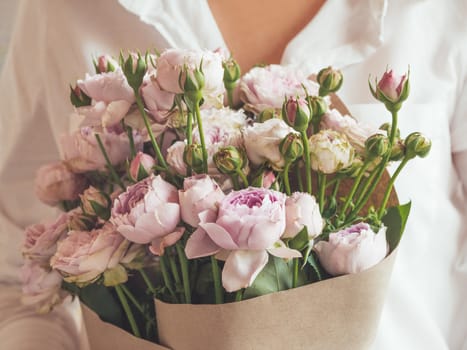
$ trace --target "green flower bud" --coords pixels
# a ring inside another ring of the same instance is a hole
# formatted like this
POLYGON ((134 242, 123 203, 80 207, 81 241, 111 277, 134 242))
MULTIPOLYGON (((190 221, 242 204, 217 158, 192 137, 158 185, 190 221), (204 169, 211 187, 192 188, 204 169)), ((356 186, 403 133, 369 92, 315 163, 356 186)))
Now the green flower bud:
POLYGON ((369 159, 373 159, 377 157, 381 157, 387 153, 389 148, 389 142, 387 136, 380 134, 374 134, 368 138, 365 142, 365 147, 366 155, 369 159))
POLYGON ((116 266, 110 269, 105 270, 103 274, 103 282, 104 286, 108 287, 115 286, 127 282, 128 278, 128 275, 126 270, 122 265, 118 264, 116 266))
MULTIPOLYGON (((381 130, 385 131, 388 136, 390 135, 391 129, 391 123, 387 122, 383 124, 378 128, 381 130)), ((395 137, 398 138, 400 138, 400 132, 399 128, 397 128, 395 137)))
POLYGON ((323 97, 319 96, 309 96, 308 99, 308 103, 312 112, 312 121, 315 122, 319 123, 323 114, 327 112, 328 108, 328 107, 323 97))
POLYGON ((282 110, 282 119, 290 126, 299 131, 303 131, 307 129, 310 121, 309 109, 307 108, 306 103, 303 99, 291 97, 283 103, 282 110))
POLYGON ((320 70, 317 76, 317 81, 320 85, 319 94, 321 96, 325 96, 330 93, 338 91, 342 85, 343 81, 343 76, 341 70, 334 70, 331 66, 320 70))
POLYGON ((341 169, 338 173, 344 175, 348 177, 354 178, 359 174, 360 170, 364 163, 360 158, 355 157, 351 165, 345 168, 341 169))
POLYGON ((281 153, 284 157, 287 162, 292 162, 299 158, 303 155, 304 149, 303 143, 300 135, 296 133, 290 133, 279 143, 279 149, 281 153))
POLYGON ((73 106, 78 108, 79 107, 87 106, 91 105, 91 98, 82 91, 78 86, 77 86, 73 88, 70 84, 70 100, 73 106))
POLYGON ((241 75, 241 72, 240 67, 236 61, 235 61, 232 57, 227 60, 223 62, 224 74, 223 79, 226 90, 231 90, 235 88, 236 84, 239 79, 241 75))
POLYGON ((259 113, 258 118, 258 122, 262 123, 270 119, 278 118, 278 116, 276 113, 275 109, 271 108, 267 108, 259 113))
POLYGON ((96 216, 104 220, 108 220, 110 217, 110 212, 111 202, 110 198, 106 193, 99 190, 91 186, 83 192, 80 196, 81 202, 81 207, 84 213, 90 216, 96 216))
POLYGON ((431 140, 424 135, 419 132, 414 132, 407 136, 406 140, 405 138, 406 156, 410 159, 416 156, 424 158, 423 157, 427 156, 431 148, 431 140))
POLYGON ((73 213, 68 219, 67 225, 69 230, 86 231, 88 231, 94 228, 96 224, 96 218, 98 217, 92 216, 92 217, 82 213, 73 213))
POLYGON ((246 161, 246 157, 245 152, 233 146, 227 146, 219 149, 213 156, 213 160, 218 170, 222 173, 231 175, 236 173, 244 168, 246 161))
POLYGON ((193 144, 189 145, 186 145, 184 150, 183 159, 186 165, 190 167, 197 173, 202 173, 203 171, 203 161, 202 148, 200 144, 193 144))
POLYGON ((384 73, 382 78, 378 81, 375 79, 375 87, 369 82, 370 91, 376 99, 384 103, 387 110, 391 112, 397 112, 401 108, 402 104, 408 97, 410 89, 409 78, 409 72, 401 76, 394 75, 392 69, 384 73))
POLYGON ((189 109, 193 111, 195 105, 199 104, 203 97, 202 91, 204 87, 205 83, 205 79, 204 75, 202 71, 202 61, 200 67, 193 70, 190 70, 185 66, 183 70, 180 74, 179 80, 180 84, 185 79, 181 87, 184 92, 185 101, 189 109))
POLYGON ((134 91, 138 91, 142 83, 145 74, 147 69, 146 59, 142 57, 140 53, 136 55, 130 53, 126 61, 121 53, 120 59, 124 75, 126 76, 128 83, 133 89, 134 91))
POLYGON ((402 141, 403 140, 397 139, 396 139, 394 143, 392 148, 391 153, 389 160, 392 161, 398 161, 402 160, 405 156, 405 146, 402 141))

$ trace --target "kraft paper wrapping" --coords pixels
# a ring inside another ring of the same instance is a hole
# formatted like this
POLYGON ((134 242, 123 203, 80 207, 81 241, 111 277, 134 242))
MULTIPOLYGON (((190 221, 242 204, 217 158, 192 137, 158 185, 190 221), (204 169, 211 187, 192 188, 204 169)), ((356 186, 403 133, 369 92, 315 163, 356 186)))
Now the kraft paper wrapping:
POLYGON ((81 303, 83 318, 89 343, 90 350, 171 350, 163 346, 138 338, 127 332, 109 323, 102 321, 96 313, 83 304, 81 303))

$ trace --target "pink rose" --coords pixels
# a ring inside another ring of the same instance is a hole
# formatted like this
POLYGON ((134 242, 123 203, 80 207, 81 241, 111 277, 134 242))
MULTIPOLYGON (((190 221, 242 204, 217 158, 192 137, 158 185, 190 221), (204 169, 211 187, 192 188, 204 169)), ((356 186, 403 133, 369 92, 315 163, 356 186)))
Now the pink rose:
POLYGON ((92 105, 76 108, 76 117, 80 117, 82 120, 80 123, 80 127, 91 126, 111 127, 119 123, 127 114, 132 104, 124 99, 107 103, 100 101, 97 102, 92 105))
POLYGON ((124 74, 120 67, 117 67, 115 71, 111 71, 92 75, 86 74, 85 79, 77 81, 77 86, 87 95, 95 101, 101 101, 107 103, 115 101, 124 100, 134 104, 135 99, 133 89, 130 87, 124 74))
POLYGON ((31 259, 38 260, 47 264, 49 259, 56 251, 57 242, 65 235, 68 230, 68 219, 69 217, 67 213, 62 213, 56 220, 50 223, 39 223, 28 226, 25 231, 25 240, 22 249, 23 255, 31 259))
POLYGON ((370 136, 382 132, 378 128, 374 128, 367 124, 360 122, 348 115, 342 115, 337 109, 333 109, 323 115, 321 121, 321 129, 330 129, 346 135, 351 144, 360 154, 364 154, 365 150, 365 142, 370 136))
POLYGON ((84 284, 91 283, 107 270, 113 269, 117 266, 127 250, 130 243, 121 236, 112 224, 108 223, 101 228, 90 231, 70 231, 67 237, 58 243, 57 251, 51 260, 51 267, 59 271, 65 276, 65 281, 73 283, 84 284))
POLYGON ((286 213, 286 228, 282 238, 293 238, 306 226, 308 234, 310 240, 316 237, 322 232, 324 225, 324 221, 320 213, 319 205, 317 203, 315 197, 307 193, 296 192, 287 198, 285 207, 286 213))
POLYGON ((169 112, 172 108, 174 104, 175 93, 169 92, 162 90, 157 81, 154 74, 149 75, 151 76, 146 76, 143 81, 141 88, 141 94, 145 104, 148 111, 157 122, 163 122, 167 119, 169 112))
POLYGON ((400 97, 405 84, 407 76, 406 75, 398 76, 394 74, 391 69, 383 74, 383 76, 379 82, 378 81, 377 87, 378 91, 384 94, 387 98, 393 102, 397 102, 400 97))
POLYGON ((244 142, 248 158, 254 165, 260 165, 267 161, 275 170, 281 170, 285 164, 285 160, 279 149, 279 145, 283 138, 290 133, 294 133, 299 134, 295 130, 287 125, 283 120, 277 119, 270 119, 262 123, 256 123, 244 129, 244 142))
POLYGON ((388 249, 386 241, 386 227, 382 227, 376 235, 367 223, 361 222, 342 230, 329 235, 329 242, 321 241, 316 244, 314 248, 324 269, 333 276, 360 272, 373 266, 383 260, 387 253, 388 249))
POLYGON ((172 93, 179 94, 183 92, 180 86, 184 86, 186 75, 183 70, 186 68, 190 76, 195 69, 199 69, 201 62, 205 83, 202 92, 205 103, 210 106, 219 107, 223 105, 224 92, 225 90, 223 80, 224 71, 222 66, 223 58, 220 53, 203 50, 168 49, 161 54, 156 60, 157 72, 156 79, 161 89, 172 93))
POLYGON ((200 221, 199 214, 200 213, 206 210, 210 210, 217 211, 217 205, 225 196, 225 195, 216 182, 211 179, 208 175, 199 175, 184 179, 184 190, 178 190, 182 220, 193 227, 197 227, 200 221))
POLYGON ((85 177, 81 175, 73 173, 64 162, 57 162, 43 166, 38 169, 35 180, 35 192, 38 198, 43 202, 49 205, 53 206, 65 200, 75 200, 79 198, 79 194, 82 193, 87 186, 87 181, 85 177))
MULTIPOLYGON (((95 136, 96 132, 99 135, 112 165, 118 165, 126 161, 130 156, 130 145, 128 137, 126 133, 117 133, 109 131, 98 132, 89 127, 83 127, 75 133, 62 137, 61 142, 65 161, 72 171, 79 173, 97 170, 104 170, 106 167, 106 161, 101 151, 95 136)), ((143 139, 141 135, 134 131, 133 136, 136 149, 141 151, 143 144, 143 139)))
POLYGON ((178 202, 178 192, 175 187, 158 176, 151 175, 151 176, 127 188, 127 191, 121 194, 115 199, 110 220, 114 223, 118 231, 130 241, 141 244, 146 244, 157 238, 162 237, 173 232, 180 221, 180 206, 178 202))
POLYGON ((309 95, 318 95, 319 85, 309 79, 302 73, 291 66, 273 65, 269 65, 265 67, 257 67, 253 68, 241 78, 240 87, 240 96, 242 100, 246 105, 245 108, 257 114, 266 109, 272 109, 281 110, 284 98, 295 97, 302 97, 306 96, 304 86, 307 90, 309 95))
POLYGON ((156 164, 155 159, 151 156, 147 154, 142 152, 138 152, 130 164, 129 171, 129 175, 132 180, 137 181, 141 180, 146 177, 153 173, 153 168, 156 164))
POLYGON ((208 211, 202 212, 200 216, 201 220, 199 227, 191 236, 187 242, 185 250, 188 258, 193 258, 211 255, 217 253, 222 249, 229 252, 222 273, 222 280, 224 288, 229 292, 250 286, 267 263, 268 259, 268 252, 276 256, 284 258, 301 257, 300 252, 287 248, 280 240, 285 228, 285 194, 262 188, 256 188, 252 187, 238 191, 234 191, 227 195, 220 203, 217 217, 208 211))
POLYGON ((43 268, 34 261, 26 260, 26 261, 21 270, 22 286, 22 296, 21 301, 26 305, 34 305, 39 313, 47 313, 56 305, 60 303, 66 294, 66 293, 61 290, 61 286, 63 279, 61 275, 57 271, 43 268))

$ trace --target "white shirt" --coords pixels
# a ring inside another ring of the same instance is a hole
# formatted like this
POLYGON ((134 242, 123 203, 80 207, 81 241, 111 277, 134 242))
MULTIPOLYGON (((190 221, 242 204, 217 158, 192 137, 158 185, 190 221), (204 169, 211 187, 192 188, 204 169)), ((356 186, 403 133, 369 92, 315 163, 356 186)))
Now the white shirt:
MULTIPOLYGON (((297 65, 309 74, 330 65, 343 70, 345 82, 339 94, 355 117, 378 125, 389 120, 387 112, 369 93, 367 79, 369 75, 380 77, 388 65, 401 74, 410 66, 411 94, 400 111, 399 124, 403 137, 414 131, 422 131, 432 139, 432 150, 427 158, 412 161, 395 185, 401 202, 412 200, 412 212, 400 245, 374 349, 430 350, 467 349, 467 240, 465 190, 467 183, 467 13, 467 1, 405 0, 328 0, 315 17, 287 46, 281 63, 297 65)), ((2 291, 9 291, 10 304, 17 287, 21 257, 19 251, 24 227, 54 213, 34 198, 32 181, 39 166, 58 159, 57 139, 69 128, 71 105, 68 101, 69 84, 93 70, 91 57, 104 53, 117 54, 122 49, 138 49, 175 47, 215 49, 226 45, 206 1, 160 0, 133 0, 67 1, 23 1, 19 9, 19 18, 0 80, 0 194, 0 278, 2 291)), ((32 319, 34 314, 2 308, 0 312, 0 340, 5 336, 1 326, 18 315, 32 319)), ((10 339, 24 339, 24 332, 8 330, 10 339)), ((72 349, 57 341, 53 349, 72 349)), ((69 324, 58 325, 62 331, 71 332, 69 324)), ((0 308, 7 299, 0 294, 0 308)), ((57 340, 43 331, 42 336, 57 340)))

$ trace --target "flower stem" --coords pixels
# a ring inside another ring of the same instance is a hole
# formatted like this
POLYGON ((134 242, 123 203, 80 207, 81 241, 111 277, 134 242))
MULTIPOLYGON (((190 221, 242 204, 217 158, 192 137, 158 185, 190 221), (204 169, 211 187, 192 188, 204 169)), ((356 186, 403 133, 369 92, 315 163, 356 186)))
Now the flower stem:
POLYGON ((232 174, 231 176, 230 174, 230 177, 232 181, 234 189, 234 190, 238 190, 240 189, 240 185, 237 177, 236 174, 232 174))
POLYGON ((146 284, 146 285, 150 291, 154 296, 155 292, 155 288, 152 282, 144 269, 140 268, 142 269, 138 269, 138 271, 141 275, 146 284))
POLYGON ((126 315, 130 324, 133 334, 137 337, 141 338, 141 335, 136 322, 134 316, 128 303, 128 301, 122 288, 120 285, 116 285, 115 288, 116 291, 119 299, 126 315))
POLYGON ((286 193, 289 197, 291 195, 291 191, 289 177, 289 170, 291 163, 291 162, 286 161, 283 172, 283 181, 285 188, 286 193))
POLYGON ((358 174, 348 195, 345 202, 340 214, 339 219, 340 221, 344 221, 346 216, 346 212, 349 206, 352 201, 355 194, 361 182, 361 180, 364 174, 370 163, 367 160, 360 169, 358 174))
POLYGON ((324 200, 326 185, 326 181, 327 179, 325 174, 318 173, 319 181, 319 192, 318 196, 319 200, 319 204, 320 212, 323 213, 324 209, 324 200))
POLYGON ((117 173, 115 169, 111 163, 107 153, 101 139, 99 134, 95 133, 95 137, 98 143, 100 149, 103 155, 106 162, 107 168, 109 169, 111 177, 112 177, 115 183, 119 185, 121 189, 125 190, 125 187, 123 183, 117 173))
POLYGON ((174 301, 178 303, 178 299, 172 287, 172 284, 169 277, 167 265, 167 259, 165 255, 161 255, 163 256, 160 256, 160 263, 161 271, 165 286, 174 300, 174 301))
POLYGON ((156 140, 152 131, 151 126, 149 122, 149 119, 145 110, 144 107, 140 94, 135 91, 135 96, 137 105, 141 115, 142 115, 145 126, 149 136, 150 140, 158 161, 161 166, 165 169, 167 170, 168 168, 167 164, 163 156, 156 140))
POLYGON ((382 202, 378 213, 378 219, 381 219, 384 214, 391 191, 393 187, 395 181, 401 171, 407 163, 409 160, 409 158, 404 158, 392 176, 387 186, 387 188, 382 202))
POLYGON ((220 279, 220 272, 219 267, 217 261, 214 256, 211 256, 211 262, 213 279, 215 294, 215 303, 218 304, 222 304, 223 302, 223 294, 220 279))
POLYGON ((241 289, 237 291, 235 295, 235 301, 237 302, 242 301, 243 297, 243 289, 241 289))
POLYGON ((309 194, 312 194, 312 189, 311 168, 311 164, 310 157, 309 144, 306 132, 302 130, 301 135, 301 136, 304 148, 304 152, 303 157, 305 165, 306 175, 306 189, 309 194))
POLYGON ((298 279, 299 263, 298 258, 294 258, 293 261, 293 275, 292 284, 292 288, 296 288, 297 286, 298 279))
POLYGON ((208 155, 206 147, 204 134, 201 116, 200 110, 199 103, 196 103, 195 106, 195 114, 194 112, 197 122, 198 130, 199 132, 200 142, 202 149, 203 165, 203 169, 204 173, 208 174, 208 155))
POLYGON ((122 120, 122 125, 123 127, 126 131, 128 136, 130 148, 130 156, 132 160, 136 155, 136 149, 134 141, 133 133, 133 129, 129 126, 125 124, 124 120, 122 120))
POLYGON ((242 170, 239 170, 238 169, 237 174, 241 179, 243 183, 245 188, 249 186, 249 184, 248 180, 246 176, 243 172, 242 170))
POLYGON ((179 258, 182 275, 185 300, 186 304, 191 304, 191 292, 189 276, 188 269, 188 261, 182 246, 180 242, 176 242, 176 248, 178 255, 179 258))
POLYGON ((233 88, 229 88, 225 89, 227 90, 227 95, 229 107, 233 109, 234 107, 233 92, 233 88))

